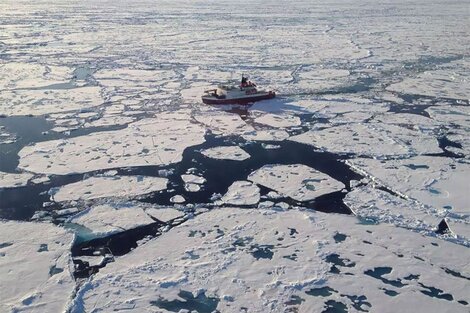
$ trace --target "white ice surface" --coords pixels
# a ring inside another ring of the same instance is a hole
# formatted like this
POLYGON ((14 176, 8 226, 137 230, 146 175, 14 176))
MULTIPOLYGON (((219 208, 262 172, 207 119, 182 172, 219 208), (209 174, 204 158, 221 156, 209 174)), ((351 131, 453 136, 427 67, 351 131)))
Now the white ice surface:
POLYGON ((52 193, 52 199, 57 202, 72 201, 82 200, 83 201, 101 198, 113 197, 126 198, 130 198, 159 191, 166 189, 168 180, 165 178, 145 176, 98 176, 94 177, 91 177, 78 182, 59 187, 58 190, 52 193))
POLYGON ((119 203, 117 204, 109 203, 94 206, 80 213, 68 220, 68 222, 80 225, 84 227, 92 233, 90 234, 86 234, 95 237, 103 237, 112 234, 135 228, 139 226, 147 225, 155 222, 141 207, 132 203, 119 203))
POLYGON ((241 136, 246 140, 253 141, 283 141, 288 138, 289 138, 289 134, 284 130, 276 129, 271 130, 267 130, 261 129, 263 130, 254 130, 246 133, 241 136))
POLYGON ((274 128, 286 128, 296 126, 300 126, 301 122, 299 117, 294 115, 289 115, 285 114, 281 115, 268 113, 260 116, 254 119, 254 122, 270 126, 274 128))
POLYGON ((468 198, 468 178, 470 174, 470 164, 466 161, 457 161, 450 158, 423 156, 418 156, 413 158, 393 160, 380 160, 361 158, 348 160, 347 163, 395 192, 418 201, 439 210, 448 210, 453 213, 464 216, 469 217, 470 209, 468 198))
POLYGON ((171 196, 170 201, 173 203, 183 203, 187 200, 181 195, 176 195, 172 197, 171 196))
POLYGON ((231 205, 252 205, 257 204, 260 200, 260 191, 259 187, 251 182, 245 181, 235 181, 228 189, 227 193, 223 196, 221 200, 225 203, 231 205))
POLYGON ((250 158, 250 155, 238 146, 221 146, 219 147, 211 148, 201 151, 201 154, 209 158, 216 159, 229 160, 238 161, 242 161, 250 158))
POLYGON ((247 307, 252 312, 282 312, 288 308, 296 308, 300 312, 320 312, 329 299, 343 303, 349 311, 355 312, 353 305, 359 305, 353 296, 364 296, 362 308, 374 312, 396 312, 397 308, 404 312, 467 312, 467 307, 456 300, 470 300, 466 291, 468 281, 445 272, 446 268, 468 276, 468 260, 470 253, 467 248, 434 238, 430 238, 402 229, 387 225, 359 225, 355 217, 296 210, 282 211, 222 208, 213 210, 187 222, 148 242, 110 264, 82 286, 74 308, 109 311, 126 307, 127 312, 138 312, 150 308, 164 312, 171 310, 171 302, 184 309, 186 300, 178 295, 182 290, 188 292, 184 297, 203 297, 213 298, 215 305, 210 309, 222 312, 239 312, 241 307, 247 307), (438 288, 451 295, 453 300, 448 301, 427 296, 420 291, 427 291, 426 286, 438 288), (366 274, 376 268, 389 266, 392 273, 384 275, 384 279, 375 278, 366 274), (309 294, 313 288, 326 287, 332 288, 331 294, 316 297, 309 294), (336 266, 338 275, 329 271, 333 264, 327 258, 336 254, 340 261, 336 266), (396 280, 404 285, 400 288, 390 285, 389 280, 396 280), (395 291, 398 295, 394 298, 384 293, 385 289, 395 291), (414 278, 404 279, 411 274, 419 275, 414 278), (294 295, 299 301, 290 301, 294 295))
POLYGON ((195 184, 200 185, 205 183, 206 181, 206 179, 204 177, 192 174, 185 174, 181 175, 181 177, 184 182, 190 184, 195 184))
POLYGON ((130 124, 127 128, 120 130, 93 133, 85 136, 41 142, 25 147, 19 152, 20 160, 19 167, 35 172, 53 174, 60 174, 81 173, 96 170, 120 167, 154 165, 165 165, 178 162, 182 159, 182 153, 187 147, 204 142, 205 130, 199 126, 190 122, 187 113, 159 113, 156 118, 147 118, 130 124))
POLYGON ((364 218, 368 218, 378 222, 389 223, 400 227, 412 229, 418 232, 430 235, 435 235, 434 233, 440 221, 444 218, 445 214, 434 209, 426 207, 413 200, 405 199, 392 195, 385 191, 367 186, 363 186, 354 189, 346 195, 344 202, 356 215, 364 218))
POLYGON ((215 134, 220 135, 239 135, 248 132, 253 131, 253 128, 244 122, 239 115, 231 113, 220 111, 208 111, 199 113, 194 116, 195 120, 204 125, 211 131, 215 134))
POLYGON ((439 147, 437 139, 434 135, 396 125, 392 125, 373 123, 359 124, 347 124, 329 127, 319 130, 312 130, 299 135, 290 137, 289 140, 306 144, 312 145, 320 149, 330 152, 342 154, 352 154, 377 157, 382 158, 386 156, 406 156, 415 154, 434 153, 442 152, 439 147))
POLYGON ((407 78, 400 82, 389 86, 387 90, 403 93, 422 95, 440 98, 447 98, 460 99, 469 101, 470 87, 468 80, 468 73, 470 70, 470 62, 465 59, 449 63, 449 68, 423 72, 419 74, 415 77, 407 78))
POLYGON ((0 172, 0 189, 3 188, 12 188, 19 187, 27 185, 28 181, 35 175, 33 175, 29 173, 12 173, 0 172))
POLYGON ((67 303, 71 301, 75 288, 75 283, 71 271, 72 266, 70 249, 73 235, 62 228, 48 223, 41 223, 6 221, 0 221, 0 312, 62 312, 66 310, 67 303))
POLYGON ((68 89, 20 89, 4 91, 0 94, 0 114, 11 116, 32 114, 33 115, 41 115, 50 113, 84 109, 101 105, 103 100, 100 94, 101 88, 93 86, 87 86, 68 89))
POLYGON ((327 175, 305 165, 299 164, 291 165, 266 165, 255 171, 248 176, 248 180, 269 188, 283 195, 298 201, 308 201, 325 194, 341 190, 345 187, 344 184, 334 179, 327 175))

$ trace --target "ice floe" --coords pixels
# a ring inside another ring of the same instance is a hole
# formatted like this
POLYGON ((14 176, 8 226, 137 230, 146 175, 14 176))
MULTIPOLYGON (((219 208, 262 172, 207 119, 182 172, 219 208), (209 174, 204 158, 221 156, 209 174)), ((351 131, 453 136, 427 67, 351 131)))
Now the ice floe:
POLYGON ((299 126, 301 123, 299 116, 283 114, 285 115, 280 115, 268 113, 269 114, 264 114, 254 119, 254 122, 270 126, 274 128, 286 128, 295 126, 299 126))
POLYGON ((20 160, 19 167, 34 172, 52 174, 59 174, 82 173, 96 170, 130 166, 163 165, 179 162, 182 158, 182 153, 187 147, 204 142, 205 129, 190 122, 186 114, 187 119, 175 121, 176 113, 168 114, 160 113, 157 118, 148 118, 132 123, 126 128, 121 130, 100 132, 72 138, 40 142, 24 148, 19 152, 20 160))
POLYGON ((69 219, 67 222, 83 226, 90 233, 82 233, 79 235, 88 239, 108 236, 108 235, 121 232, 141 226, 150 224, 156 222, 139 206, 132 203, 119 203, 115 204, 107 203, 94 206, 84 211, 69 219))
POLYGON ((70 247, 74 236, 62 228, 48 223, 41 223, 6 221, 0 221, 0 311, 5 312, 61 312, 65 311, 74 294, 75 288, 75 281, 70 271, 71 263, 70 247))
POLYGON ((470 69, 470 62, 464 59, 456 62, 451 62, 448 69, 440 69, 432 71, 427 71, 419 74, 415 77, 410 78, 406 78, 401 82, 388 86, 387 90, 408 94, 413 94, 436 97, 439 98, 448 98, 459 99, 469 101, 470 88, 468 82, 468 73, 470 69))
POLYGON ((205 156, 214 159, 229 160, 238 161, 242 161, 250 158, 250 155, 238 146, 221 146, 219 147, 211 148, 200 151, 205 156))
POLYGON ((189 192, 197 192, 201 190, 201 186, 206 182, 206 178, 192 174, 185 174, 180 176, 185 184, 185 190, 189 192))
POLYGON ((20 89, 45 87, 68 82, 72 77, 72 69, 68 67, 50 65, 46 66, 41 64, 35 63, 8 62, 4 64, 0 64, 0 85, 9 89, 20 89))
MULTIPOLYGON (((165 223, 180 217, 184 216, 184 213, 180 211, 173 208, 164 208, 166 207, 159 208, 151 207, 145 209, 145 212, 149 215, 156 219, 165 223)), ((183 197, 183 201, 184 203, 184 199, 183 197)))
POLYGON ((27 173, 12 173, 0 172, 0 189, 3 188, 12 188, 26 186, 29 180, 33 178, 34 176, 33 174, 27 173))
POLYGON ((283 141, 288 138, 289 138, 289 134, 284 130, 278 129, 271 130, 267 130, 261 129, 263 130, 255 130, 244 133, 242 136, 245 140, 254 141, 283 141))
POLYGON ((176 195, 172 197, 171 196, 170 200, 172 203, 176 203, 178 204, 183 203, 187 200, 181 195, 176 195))
POLYGON ((225 112, 216 111, 214 112, 208 111, 200 113, 194 115, 195 120, 203 124, 211 131, 215 134, 220 135, 239 135, 253 130, 253 128, 247 124, 241 119, 239 115, 234 114, 225 112))
POLYGON ((0 114, 9 116, 24 115, 41 115, 50 113, 84 109, 101 105, 103 100, 100 94, 101 88, 94 86, 87 86, 68 89, 35 89, 31 90, 27 89, 22 89, 2 91, 0 95, 0 114))
POLYGON ((345 187, 344 184, 334 179, 327 175, 307 166, 300 164, 295 164, 291 165, 266 165, 250 174, 248 180, 269 188, 283 195, 298 201, 309 201, 322 195, 341 190, 345 187))
POLYGON ((258 203, 260 199, 260 191, 259 187, 251 182, 245 181, 235 181, 228 189, 227 193, 223 196, 221 200, 225 203, 231 205, 254 205, 258 203))
POLYGON ((66 185, 50 191, 51 197, 55 202, 74 201, 85 201, 95 199, 110 197, 131 198, 148 194, 166 189, 168 181, 166 178, 143 176, 94 176, 78 182, 66 185))
POLYGON ((319 130, 309 131, 299 135, 290 137, 289 140, 301 143, 312 145, 318 148, 329 152, 343 154, 352 154, 376 156, 393 155, 397 156, 406 155, 410 152, 406 147, 367 124, 348 124, 330 127, 319 130))
POLYGON ((425 156, 417 156, 408 159, 388 160, 379 160, 364 158, 353 159, 346 161, 359 171, 369 176, 374 180, 386 187, 399 194, 416 200, 424 204, 432 207, 438 210, 448 211, 452 213, 469 217, 470 207, 468 201, 468 176, 470 172, 470 164, 464 161, 460 162, 449 158, 425 156))
POLYGON ((110 311, 124 308, 136 312, 152 307, 163 312, 203 307, 205 311, 238 312, 242 307, 249 308, 250 312, 280 312, 287 308, 302 312, 319 312, 330 306, 355 311, 361 310, 385 312, 395 312, 397 299, 408 308, 424 308, 423 312, 435 308, 449 312, 465 312, 468 299, 466 292, 468 281, 460 270, 464 268, 470 253, 467 248, 434 238, 430 238, 388 225, 374 225, 358 224, 355 217, 294 210, 284 211, 251 210, 232 208, 222 208, 205 213, 203 218, 195 218, 148 242, 110 264, 82 286, 74 303, 74 308, 110 311), (158 257, 153 251, 159 251, 158 257))

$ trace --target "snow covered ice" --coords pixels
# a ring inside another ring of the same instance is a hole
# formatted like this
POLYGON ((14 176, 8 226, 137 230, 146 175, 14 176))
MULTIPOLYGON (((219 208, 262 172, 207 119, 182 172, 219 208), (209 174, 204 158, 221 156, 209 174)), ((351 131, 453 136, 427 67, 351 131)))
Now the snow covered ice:
POLYGON ((279 193, 298 201, 308 201, 325 194, 338 191, 345 187, 343 184, 320 172, 301 164, 295 164, 293 165, 267 165, 250 174, 247 178, 251 181, 269 188, 279 193))
POLYGON ((108 197, 115 197, 126 198, 139 196, 166 189, 167 185, 167 179, 158 177, 132 176, 99 176, 88 178, 76 183, 69 184, 59 188, 58 190, 51 190, 51 199, 58 202, 69 201, 75 201, 80 200, 84 201, 89 200, 108 197))
POLYGON ((0 2, 0 312, 274 312, 470 312, 470 256, 470 130, 468 1, 436 2, 307 1, 190 1, 111 1, 22 0, 0 2), (211 106, 201 104, 201 93, 229 80, 237 84, 242 73, 263 89, 276 91, 276 98, 244 106, 211 106))

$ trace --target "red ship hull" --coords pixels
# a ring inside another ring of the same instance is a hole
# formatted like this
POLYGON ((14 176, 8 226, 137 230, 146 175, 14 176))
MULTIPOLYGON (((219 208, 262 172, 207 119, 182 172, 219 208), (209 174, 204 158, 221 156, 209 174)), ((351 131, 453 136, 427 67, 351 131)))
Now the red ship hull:
POLYGON ((246 97, 236 98, 222 99, 224 98, 217 98, 210 96, 203 96, 202 99, 203 103, 211 105, 223 105, 234 104, 245 105, 258 101, 264 100, 271 99, 275 97, 275 92, 269 92, 269 93, 261 95, 255 95, 246 97))

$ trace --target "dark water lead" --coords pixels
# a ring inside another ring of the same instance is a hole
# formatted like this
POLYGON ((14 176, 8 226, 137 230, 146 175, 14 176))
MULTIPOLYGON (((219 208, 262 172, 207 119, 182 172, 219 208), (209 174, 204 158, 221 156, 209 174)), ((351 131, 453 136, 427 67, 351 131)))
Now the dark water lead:
POLYGON ((402 284, 401 279, 392 280, 382 277, 384 275, 391 273, 393 269, 390 267, 376 267, 372 270, 367 270, 363 273, 365 274, 372 277, 380 280, 384 283, 392 286, 400 288, 405 286, 407 285, 403 283, 402 284))
POLYGON ((338 293, 338 291, 334 289, 327 286, 324 287, 314 288, 313 288, 305 292, 308 295, 317 297, 321 296, 322 297, 327 297, 333 294, 334 293, 338 293))
POLYGON ((333 237, 333 238, 335 241, 335 243, 337 243, 345 241, 348 236, 344 234, 337 232, 333 237))
MULTIPOLYGON (((249 174, 267 164, 304 164, 328 175, 348 186, 351 180, 361 180, 361 176, 350 169, 347 165, 340 161, 343 157, 325 152, 314 151, 310 146, 289 141, 279 142, 267 142, 267 143, 279 145, 279 149, 264 149, 262 144, 258 142, 247 142, 237 137, 228 137, 218 138, 209 134, 203 144, 189 148, 184 151, 182 161, 173 167, 173 172, 168 177, 172 186, 173 191, 166 194, 147 199, 143 201, 165 205, 172 205, 170 198, 177 194, 182 195, 190 203, 210 203, 213 194, 225 194, 232 182, 240 180, 246 180, 249 174), (239 145, 252 157, 243 161, 236 161, 213 159, 204 156, 198 151, 220 146, 229 146, 232 145, 239 145), (196 169, 207 181, 199 192, 187 192, 180 177, 192 168, 196 169)), ((312 201, 304 202, 298 202, 289 198, 277 199, 292 205, 303 206, 325 212, 331 212, 347 214, 351 214, 349 208, 343 203, 344 193, 339 191, 316 198, 312 201)), ((146 175, 151 167, 135 168, 126 171, 126 175, 146 175)), ((261 187, 262 192, 266 194, 271 189, 261 187)))
POLYGON ((333 300, 329 300, 325 302, 325 307, 323 311, 320 313, 347 313, 349 312, 346 305, 344 303, 337 301, 333 300))
POLYGON ((418 283, 420 286, 424 288, 424 290, 420 290, 421 292, 422 293, 430 297, 438 298, 439 299, 443 299, 449 301, 453 301, 454 299, 452 295, 450 294, 444 293, 443 290, 431 286, 427 286, 421 283, 418 283))
MULTIPOLYGON (((158 176, 161 169, 171 169, 172 173, 168 176, 170 187, 168 191, 151 196, 143 201, 162 205, 173 205, 170 200, 172 196, 179 194, 184 196, 188 203, 211 203, 213 194, 224 194, 233 182, 239 180, 246 180, 249 174, 267 164, 304 164, 328 175, 348 186, 351 180, 359 180, 363 177, 354 172, 340 160, 346 158, 331 153, 314 151, 310 146, 289 141, 268 143, 280 145, 280 149, 264 149, 262 143, 256 142, 248 143, 239 137, 219 138, 208 134, 203 144, 187 148, 184 152, 182 162, 165 166, 153 166, 122 168, 117 168, 119 175, 135 175, 158 176), (252 156, 248 159, 243 161, 234 161, 211 159, 202 155, 199 150, 222 146, 235 145, 240 145, 252 156), (198 174, 202 174, 207 181, 199 192, 190 192, 186 191, 180 176, 195 168, 198 174)), ((34 185, 18 188, 0 190, 0 217, 5 219, 28 220, 36 210, 41 209, 43 203, 49 201, 49 196, 45 193, 51 188, 78 181, 83 178, 84 173, 74 175, 52 176, 51 181, 46 184, 34 185), (23 197, 26 193, 29 197, 23 197)), ((301 203, 291 199, 281 199, 292 205, 302 206, 321 211, 348 214, 352 213, 343 202, 345 193, 339 191, 316 198, 312 201, 301 203)), ((2 166, 4 160, 12 166, 16 167, 18 160, 17 151, 12 151, 8 157, 0 154, 2 166)), ((25 137, 26 141, 38 141, 39 138, 25 137)), ((96 174, 110 169, 85 174, 96 174)), ((269 188, 261 188, 267 193, 269 188)), ((33 132, 32 136, 38 133, 33 132)))
POLYGON ((182 300, 177 299, 173 300, 167 300, 163 298, 150 302, 151 305, 172 312, 179 312, 182 310, 187 310, 193 312, 203 313, 207 313, 220 312, 216 310, 220 299, 215 297, 206 296, 204 292, 199 294, 195 297, 191 292, 183 290, 179 291, 178 295, 182 300))
POLYGON ((94 239, 76 244, 74 244, 71 250, 72 254, 72 257, 87 256, 102 256, 106 259, 100 264, 95 266, 91 266, 86 262, 76 259, 74 259, 75 268, 74 275, 75 278, 85 278, 97 272, 113 259, 114 256, 122 256, 138 246, 137 242, 148 236, 155 237, 161 235, 161 228, 167 224, 160 222, 156 222, 151 224, 139 227, 118 233, 110 235, 106 237, 94 239))

